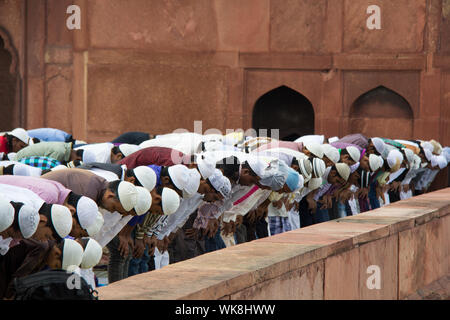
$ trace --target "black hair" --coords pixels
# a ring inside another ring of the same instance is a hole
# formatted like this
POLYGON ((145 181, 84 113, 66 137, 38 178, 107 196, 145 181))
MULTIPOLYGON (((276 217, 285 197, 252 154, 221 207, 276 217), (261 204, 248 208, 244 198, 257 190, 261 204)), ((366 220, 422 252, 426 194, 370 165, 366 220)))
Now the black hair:
POLYGON ((126 174, 127 177, 134 177, 135 179, 135 186, 143 187, 143 186, 135 174, 133 169, 127 169, 125 174, 126 174))
POLYGON ((13 175, 13 169, 15 165, 16 164, 12 164, 6 167, 4 167, 3 171, 3 175, 13 175))
POLYGON ((36 138, 31 138, 35 145, 36 144, 41 142, 41 140, 37 138, 36 138))
POLYGON ((90 238, 88 237, 84 237, 80 239, 81 245, 83 248, 83 250, 85 250, 87 245, 90 240, 90 238))
POLYGON ((83 156, 84 150, 82 149, 76 149, 78 150, 74 150, 76 151, 76 155, 82 158, 83 156))
POLYGON ((121 152, 119 147, 118 146, 114 146, 111 150, 111 152, 115 155, 119 153, 122 153, 123 156, 123 153, 121 152))
POLYGON ((18 220, 18 214, 20 209, 24 204, 21 202, 17 202, 11 201, 10 203, 13 207, 15 212, 14 214, 14 218, 13 222, 11 226, 15 231, 20 231, 20 228, 18 220))
POLYGON ((165 187, 159 186, 157 187, 156 188, 156 193, 161 196, 164 188, 165 187))
POLYGON ((5 136, 3 137, 5 137, 7 141, 7 145, 9 152, 12 152, 12 141, 14 137, 15 139, 15 137, 7 133, 3 135, 5 136))
POLYGON ((112 191, 117 199, 119 199, 118 188, 121 181, 120 180, 116 180, 108 183, 108 189, 112 191))
POLYGON ((55 228, 51 217, 51 210, 52 204, 44 203, 39 210, 39 214, 44 216, 47 218, 47 222, 45 226, 50 228, 53 236, 58 242, 62 240, 63 238, 60 237, 55 228))
POLYGON ((252 176, 256 177, 258 176, 253 170, 250 166, 248 162, 246 161, 245 160, 242 164, 242 169, 247 169, 249 170, 249 174, 252 176))
POLYGON ((168 172, 169 167, 165 166, 163 166, 161 170, 160 176, 163 177, 168 177, 169 179, 170 184, 172 184, 175 189, 181 191, 181 190, 177 188, 172 179, 170 176, 169 171, 168 172))
POLYGON ((231 157, 224 158, 220 160, 216 163, 216 168, 220 170, 220 169, 223 170, 223 175, 228 178, 232 180, 237 181, 239 177, 239 170, 240 162, 238 158, 234 156, 229 156, 231 157))
POLYGON ((82 196, 77 194, 73 192, 70 192, 68 196, 68 203, 76 208, 78 203, 78 202, 82 196))
POLYGON ((349 154, 346 148, 342 148, 340 153, 341 157, 343 155, 349 155, 349 154))

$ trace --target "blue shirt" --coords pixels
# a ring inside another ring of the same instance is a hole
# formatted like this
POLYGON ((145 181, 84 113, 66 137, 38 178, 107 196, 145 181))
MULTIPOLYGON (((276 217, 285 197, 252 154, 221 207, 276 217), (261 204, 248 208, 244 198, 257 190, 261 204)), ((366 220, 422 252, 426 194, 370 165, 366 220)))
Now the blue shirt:
MULTIPOLYGON (((160 175, 162 167, 163 166, 151 165, 147 165, 155 172, 157 179, 156 186, 154 187, 157 187, 161 185, 161 180, 160 175)), ((134 216, 128 223, 129 226, 134 226, 143 222, 145 217, 147 213, 139 216, 134 216)))
POLYGON ((37 138, 41 140, 41 141, 52 142, 65 142, 69 140, 72 136, 72 135, 61 130, 52 128, 39 128, 37 129, 27 130, 29 136, 33 138, 37 138))

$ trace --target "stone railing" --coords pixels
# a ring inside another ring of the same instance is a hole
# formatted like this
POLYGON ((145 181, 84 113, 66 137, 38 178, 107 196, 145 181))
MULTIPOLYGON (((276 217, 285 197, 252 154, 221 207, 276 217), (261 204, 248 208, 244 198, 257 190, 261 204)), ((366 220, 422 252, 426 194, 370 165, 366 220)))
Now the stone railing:
POLYGON ((372 211, 327 222, 238 245, 202 255, 192 259, 169 265, 161 269, 134 276, 98 289, 100 299, 299 299, 403 299, 429 283, 449 274, 450 220, 450 187, 395 203, 372 211))

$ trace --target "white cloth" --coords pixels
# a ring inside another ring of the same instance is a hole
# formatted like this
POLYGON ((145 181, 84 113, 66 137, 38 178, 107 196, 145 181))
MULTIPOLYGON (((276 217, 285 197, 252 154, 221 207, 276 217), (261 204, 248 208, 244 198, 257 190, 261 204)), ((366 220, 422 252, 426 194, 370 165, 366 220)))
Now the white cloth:
POLYGON ((10 237, 4 239, 1 235, 0 237, 0 255, 6 255, 6 254, 9 250, 10 243, 13 239, 10 237))
POLYGON ((31 176, 40 177, 42 173, 42 169, 37 167, 35 167, 15 161, 0 161, 0 166, 2 166, 6 167, 12 164, 14 164, 13 174, 16 175, 27 176, 31 176))
POLYGON ((93 268, 85 269, 80 268, 79 271, 82 278, 90 285, 92 289, 94 289, 96 288, 95 281, 95 275, 93 271, 93 268))
POLYGON ((104 223, 102 227, 98 233, 94 236, 92 238, 96 240, 103 248, 122 230, 122 228, 134 217, 130 215, 126 216, 122 216, 120 213, 116 212, 111 213, 106 210, 100 207, 99 210, 102 214, 104 219, 104 223))
POLYGON ((155 265, 155 269, 160 269, 163 267, 167 266, 169 263, 169 254, 167 250, 163 253, 161 255, 161 252, 157 249, 159 248, 155 248, 154 257, 155 265))
POLYGON ((37 211, 41 208, 45 201, 32 191, 28 189, 12 185, 0 184, 0 194, 1 194, 10 201, 21 202, 31 207, 37 211))
POLYGON ((291 231, 292 230, 300 228, 300 216, 298 211, 295 211, 295 207, 294 207, 288 212, 288 216, 291 227, 291 231))
POLYGON ((88 150, 92 152, 95 156, 96 159, 95 162, 106 163, 111 163, 111 151, 114 146, 114 144, 107 142, 105 143, 99 143, 84 145, 76 148, 73 150, 88 150))
POLYGON ((172 133, 163 135, 159 135, 155 137, 155 139, 146 140, 139 145, 140 148, 155 147, 162 147, 171 148, 179 151, 185 154, 193 154, 202 152, 201 148, 203 136, 196 133, 188 132, 186 133, 172 133))

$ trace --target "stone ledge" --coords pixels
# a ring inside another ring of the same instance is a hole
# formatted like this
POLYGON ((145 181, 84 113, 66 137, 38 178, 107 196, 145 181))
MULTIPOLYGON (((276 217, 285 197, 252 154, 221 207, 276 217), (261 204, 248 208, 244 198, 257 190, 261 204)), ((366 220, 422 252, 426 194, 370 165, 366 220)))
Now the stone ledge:
MULTIPOLYGON (((333 274, 326 268, 335 268, 348 259, 352 262, 350 267, 362 277, 362 268, 359 256, 361 248, 371 244, 373 252, 389 239, 390 248, 398 243, 397 236, 401 231, 407 231, 415 247, 427 233, 427 239, 439 238, 438 246, 427 244, 427 250, 438 250, 434 252, 414 252, 414 254, 425 254, 445 263, 446 257, 443 246, 449 246, 449 240, 447 227, 450 210, 450 188, 398 202, 391 205, 364 213, 318 224, 208 253, 189 260, 169 265, 161 269, 134 276, 98 289, 100 299, 219 299, 286 298, 284 294, 276 295, 281 284, 288 285, 287 278, 305 285, 310 282, 312 288, 301 291, 289 285, 289 290, 293 294, 292 299, 304 298, 311 299, 334 298, 341 293, 341 288, 332 287, 341 282, 332 279, 333 274), (321 265, 325 266, 323 272, 319 272, 326 292, 311 292, 319 279, 305 278, 306 270, 312 270, 312 265, 321 265), (421 233, 416 237, 416 228, 421 228, 421 233), (262 293, 261 290, 276 290, 262 293), (351 255, 357 254, 358 258, 351 255)), ((410 288, 414 288, 414 284, 407 283, 420 276, 404 279, 399 278, 408 274, 403 266, 397 282, 402 283, 402 296, 410 288), (408 286, 403 285, 404 280, 408 286)), ((408 257, 408 252, 399 252, 410 248, 403 235, 402 246, 389 253, 394 257, 408 257)), ((368 296, 359 285, 343 296, 349 298, 363 298, 368 296)), ((392 298, 396 288, 390 288, 388 296, 376 296, 377 299, 392 298)), ((427 277, 438 276, 445 267, 441 266, 427 277)), ((389 273, 398 273, 396 263, 389 266, 389 273)), ((410 264, 407 259, 401 265, 410 264)))

